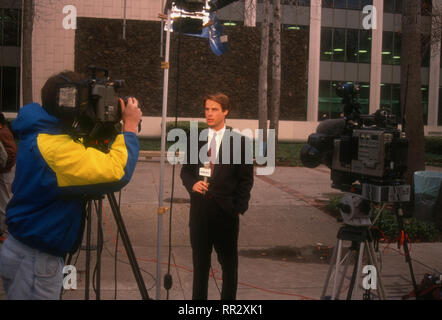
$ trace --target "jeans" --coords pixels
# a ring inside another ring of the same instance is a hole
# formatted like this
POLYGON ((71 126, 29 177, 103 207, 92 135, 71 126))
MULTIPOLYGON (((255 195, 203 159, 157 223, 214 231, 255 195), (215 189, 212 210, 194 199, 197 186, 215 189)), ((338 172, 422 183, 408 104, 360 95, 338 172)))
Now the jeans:
POLYGON ((9 235, 3 244, 0 253, 0 275, 2 278, 5 291, 9 300, 56 300, 60 299, 60 294, 63 283, 63 259, 40 251, 29 247, 9 235))

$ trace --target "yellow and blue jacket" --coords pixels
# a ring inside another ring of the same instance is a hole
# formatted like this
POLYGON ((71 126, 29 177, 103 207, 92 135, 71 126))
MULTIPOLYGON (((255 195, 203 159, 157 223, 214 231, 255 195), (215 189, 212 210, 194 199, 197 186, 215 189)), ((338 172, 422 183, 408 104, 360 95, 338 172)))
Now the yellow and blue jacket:
POLYGON ((22 107, 12 125, 12 129, 18 134, 19 140, 15 176, 12 186, 13 195, 6 208, 6 221, 9 233, 16 239, 33 248, 58 256, 63 256, 72 250, 82 233, 82 211, 86 200, 85 195, 99 195, 117 191, 124 187, 130 180, 135 168, 139 150, 139 143, 135 133, 128 132, 117 135, 107 154, 94 148, 86 148, 82 143, 76 142, 69 136, 60 132, 58 119, 50 115, 36 102, 22 107))

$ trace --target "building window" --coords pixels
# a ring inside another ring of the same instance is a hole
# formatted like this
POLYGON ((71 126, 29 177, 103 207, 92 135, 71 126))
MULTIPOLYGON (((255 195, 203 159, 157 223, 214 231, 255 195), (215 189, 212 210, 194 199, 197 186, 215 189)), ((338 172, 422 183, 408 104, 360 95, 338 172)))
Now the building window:
POLYGON ((351 10, 361 10, 364 6, 373 4, 373 0, 322 0, 322 6, 326 8, 346 9, 351 10))
POLYGON ((320 59, 323 61, 330 61, 332 60, 333 50, 332 41, 333 33, 333 29, 331 28, 322 28, 321 31, 321 48, 320 59))
POLYGON ((370 63, 371 59, 371 30, 359 30, 359 41, 358 58, 360 63, 370 63))
POLYGON ((352 62, 357 63, 359 59, 359 54, 358 50, 359 46, 359 30, 355 29, 347 29, 346 53, 347 62, 352 62))
POLYGON ((322 28, 321 33, 321 61, 328 61, 353 62, 370 63, 371 57, 371 30, 352 29, 332 28, 322 28))
MULTIPOLYGON (((336 89, 340 82, 337 81, 321 80, 319 84, 319 97, 318 116, 318 120, 341 118, 343 115, 344 106, 343 103, 343 98, 336 93, 336 89)), ((359 83, 360 89, 359 100, 358 100, 361 107, 361 112, 364 114, 368 114, 369 108, 369 83, 359 83)), ((346 83, 352 83, 351 81, 346 83)))
POLYGON ((422 58, 421 65, 423 67, 429 67, 430 62, 431 42, 431 35, 429 34, 421 34, 421 60, 422 58))
POLYGON ((1 112, 17 112, 19 108, 20 98, 19 99, 20 91, 20 68, 14 67, 0 67, 0 74, 1 96, 1 112))
POLYGON ((2 31, 1 34, 1 46, 20 46, 21 39, 20 38, 21 14, 21 10, 13 9, 0 9, 0 16, 1 22, 0 26, 2 31))
POLYGON ((381 84, 381 101, 380 106, 387 109, 391 111, 391 113, 395 115, 398 122, 401 122, 401 118, 400 95, 400 84, 381 84))
MULTIPOLYGON (((286 5, 303 6, 310 6, 310 0, 281 0, 281 5, 286 5)), ((262 0, 258 1, 261 2, 265 2, 262 0)))
POLYGON ((400 65, 400 57, 401 47, 400 34, 395 32, 384 31, 383 34, 382 57, 382 63, 388 65, 400 65))
POLYGON ((402 11, 402 0, 384 0, 384 12, 387 13, 393 13, 400 14, 402 11))
POLYGON ((346 30, 341 28, 335 28, 333 32, 333 61, 339 61, 343 62, 346 60, 345 57, 345 47, 346 30))

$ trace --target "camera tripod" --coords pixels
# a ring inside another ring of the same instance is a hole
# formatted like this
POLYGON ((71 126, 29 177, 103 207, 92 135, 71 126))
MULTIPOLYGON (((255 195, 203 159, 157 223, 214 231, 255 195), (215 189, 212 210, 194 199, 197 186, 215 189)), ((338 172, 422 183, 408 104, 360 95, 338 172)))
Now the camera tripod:
MULTIPOLYGON (((91 243, 92 208, 94 201, 98 201, 98 207, 96 207, 97 221, 97 244, 96 248, 97 252, 96 265, 96 277, 97 279, 95 291, 97 300, 100 300, 100 287, 101 265, 101 251, 103 242, 102 229, 102 221, 103 195, 87 200, 86 213, 86 260, 85 291, 85 300, 89 300, 90 282, 90 270, 91 252, 92 248, 91 243)), ((125 225, 122 218, 120 210, 113 192, 106 194, 108 200, 116 223, 124 245, 125 251, 128 257, 131 268, 138 286, 139 291, 143 300, 148 300, 150 299, 131 244, 125 225)))
MULTIPOLYGON (((370 264, 375 267, 376 273, 376 282, 379 286, 379 297, 382 301, 386 299, 385 293, 378 263, 375 254, 373 246, 373 237, 368 226, 357 227, 348 225, 344 225, 338 232, 337 239, 337 244, 334 249, 322 294, 320 299, 329 299, 333 300, 338 299, 340 294, 345 277, 350 261, 350 257, 352 254, 355 261, 352 275, 347 295, 347 300, 351 300, 353 296, 357 294, 358 285, 355 286, 356 282, 360 277, 360 271, 365 250, 367 249, 368 256, 370 264), (341 261, 342 253, 343 241, 351 241, 352 243, 349 251, 341 261), (326 296, 328 286, 333 269, 334 269, 334 281, 331 296, 326 296), (342 275, 338 284, 339 271, 345 260, 346 262, 342 275), (358 259, 355 258, 358 254, 358 259)), ((416 295, 416 299, 419 299, 418 291, 408 247, 408 241, 405 233, 403 221, 403 211, 400 203, 394 203, 392 208, 397 219, 400 231, 404 236, 404 244, 405 260, 409 267, 412 282, 416 295)), ((368 287, 367 291, 371 290, 368 287)))
POLYGON ((357 294, 358 286, 355 286, 357 279, 359 279, 364 253, 367 251, 370 265, 374 266, 377 274, 376 281, 376 285, 379 285, 379 293, 380 299, 385 300, 385 292, 380 274, 380 271, 373 247, 373 238, 368 226, 357 227, 348 225, 344 225, 338 232, 337 239, 338 237, 337 243, 333 252, 332 258, 321 297, 321 299, 326 299, 330 298, 332 300, 339 299, 339 297, 342 287, 350 262, 354 260, 354 266, 347 294, 347 300, 351 300, 353 296, 357 294), (326 296, 328 286, 333 269, 335 269, 334 279, 331 296, 326 296), (342 260, 343 242, 346 241, 351 241, 351 247, 342 260), (345 261, 344 269, 340 278, 339 279, 341 266, 345 261))

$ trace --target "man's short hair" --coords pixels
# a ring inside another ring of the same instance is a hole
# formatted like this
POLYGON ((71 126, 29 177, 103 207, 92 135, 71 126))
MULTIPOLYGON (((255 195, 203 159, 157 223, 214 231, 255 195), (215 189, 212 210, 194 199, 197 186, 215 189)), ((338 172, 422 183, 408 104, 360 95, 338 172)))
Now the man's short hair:
POLYGON ((68 82, 66 79, 68 79, 73 82, 81 81, 87 79, 84 75, 71 71, 67 70, 52 76, 47 80, 45 84, 41 90, 41 94, 42 106, 46 111, 49 114, 60 119, 60 115, 57 109, 57 86, 60 84, 64 84, 68 82))
POLYGON ((207 100, 211 100, 216 102, 220 104, 222 108, 222 111, 229 110, 230 110, 230 104, 229 97, 223 93, 217 92, 218 93, 210 94, 206 95, 203 100, 204 104, 204 106, 207 100))

